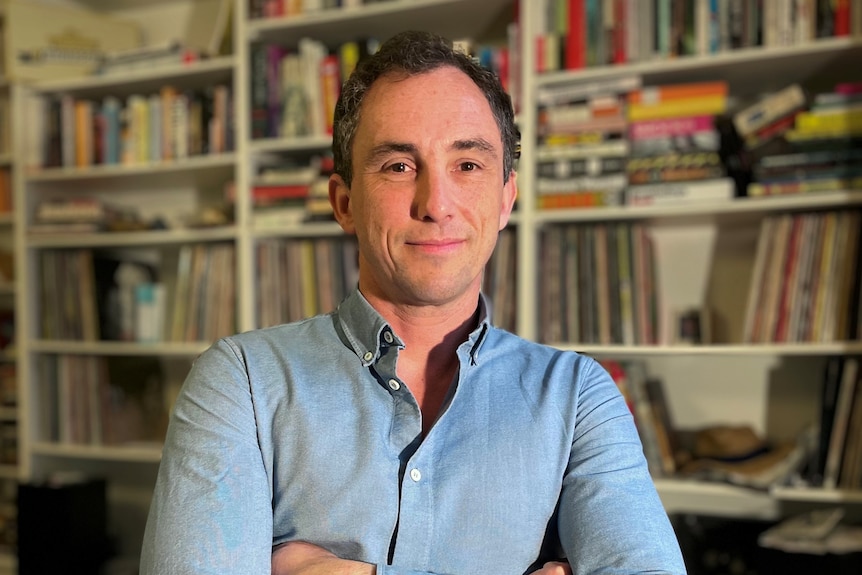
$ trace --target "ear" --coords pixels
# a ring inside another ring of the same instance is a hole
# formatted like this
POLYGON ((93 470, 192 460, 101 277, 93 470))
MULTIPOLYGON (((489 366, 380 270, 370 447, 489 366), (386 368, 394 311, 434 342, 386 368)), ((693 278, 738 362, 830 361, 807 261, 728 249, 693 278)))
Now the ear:
POLYGON ((515 171, 511 171, 508 180, 503 187, 503 193, 500 216, 499 226, 499 230, 505 228, 508 222, 516 200, 518 192, 515 171))
POLYGON ((351 209, 350 198, 350 190, 341 176, 337 174, 332 174, 329 180, 329 198, 334 214, 335 219, 346 233, 351 234, 355 233, 355 228, 351 209))

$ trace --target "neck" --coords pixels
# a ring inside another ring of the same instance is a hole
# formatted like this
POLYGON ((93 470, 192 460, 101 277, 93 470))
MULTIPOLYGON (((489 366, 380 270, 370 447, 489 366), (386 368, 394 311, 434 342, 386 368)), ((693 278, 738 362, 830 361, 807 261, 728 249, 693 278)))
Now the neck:
POLYGON ((372 294, 362 294, 391 326, 393 330, 405 344, 405 348, 411 352, 429 354, 433 351, 435 356, 449 351, 453 354, 458 347, 476 327, 478 319, 478 307, 479 295, 477 291, 445 305, 423 306, 397 304, 372 294))

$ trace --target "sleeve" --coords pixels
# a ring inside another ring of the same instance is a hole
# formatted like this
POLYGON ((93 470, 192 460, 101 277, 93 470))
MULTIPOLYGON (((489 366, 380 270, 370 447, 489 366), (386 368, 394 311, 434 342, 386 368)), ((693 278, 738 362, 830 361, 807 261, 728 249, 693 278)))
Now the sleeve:
POLYGON ((585 360, 578 371, 577 415, 569 461, 564 478, 559 505, 558 525, 560 541, 572 567, 573 575, 582 575, 592 573, 637 574, 641 573, 678 575, 686 572, 678 541, 648 471, 640 440, 630 412, 616 385, 605 370, 593 360, 585 360))
POLYGON ((143 541, 140 569, 141 575, 269 575, 271 570, 272 526, 271 489, 258 443, 256 421, 247 373, 234 348, 225 340, 221 340, 196 360, 183 385, 172 413, 143 541))

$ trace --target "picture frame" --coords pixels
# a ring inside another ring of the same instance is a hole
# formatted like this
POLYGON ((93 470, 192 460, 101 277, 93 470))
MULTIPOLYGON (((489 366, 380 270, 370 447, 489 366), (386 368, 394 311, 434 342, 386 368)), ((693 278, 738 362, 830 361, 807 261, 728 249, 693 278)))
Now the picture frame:
POLYGON ((674 310, 672 313, 671 323, 672 327, 672 343, 680 345, 698 345, 707 344, 711 342, 709 314, 709 309, 697 307, 674 310))

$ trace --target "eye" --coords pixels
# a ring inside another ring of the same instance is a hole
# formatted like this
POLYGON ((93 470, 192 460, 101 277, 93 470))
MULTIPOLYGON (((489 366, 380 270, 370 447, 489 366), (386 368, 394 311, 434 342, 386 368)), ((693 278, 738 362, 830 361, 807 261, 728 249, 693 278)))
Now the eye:
POLYGON ((387 170, 392 172, 399 173, 404 173, 408 171, 410 167, 406 163, 402 162, 396 162, 386 167, 387 170))
POLYGON ((461 171, 472 171, 477 170, 479 166, 473 162, 467 161, 462 163, 461 162, 460 167, 461 171))

